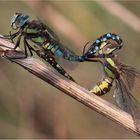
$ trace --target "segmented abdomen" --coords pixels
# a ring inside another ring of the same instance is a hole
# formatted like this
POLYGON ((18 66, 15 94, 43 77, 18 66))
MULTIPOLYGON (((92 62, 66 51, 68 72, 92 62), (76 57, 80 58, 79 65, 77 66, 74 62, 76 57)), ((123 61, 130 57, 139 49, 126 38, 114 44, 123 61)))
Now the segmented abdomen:
POLYGON ((49 50, 54 54, 59 57, 62 57, 63 55, 64 54, 60 51, 59 46, 54 44, 55 45, 53 45, 48 42, 48 43, 43 46, 43 47, 45 50, 49 50))
POLYGON ((63 57, 65 59, 72 61, 81 61, 82 57, 81 59, 81 56, 79 56, 72 52, 68 49, 63 47, 64 46, 60 46, 60 44, 50 44, 49 42, 43 46, 44 49, 49 50, 56 56, 59 57, 63 57))
POLYGON ((46 61, 53 67, 61 74, 67 78, 75 82, 75 81, 63 68, 57 63, 53 57, 49 57, 51 58, 46 58, 46 61))
POLYGON ((92 87, 94 88, 90 90, 90 92, 99 96, 101 96, 105 94, 110 91, 112 85, 113 79, 106 77, 104 78, 103 79, 103 80, 99 82, 96 86, 92 87))
POLYGON ((42 52, 40 49, 37 54, 46 61, 53 67, 61 74, 67 78, 73 81, 75 81, 61 66, 57 63, 52 52, 50 50, 44 51, 42 52))

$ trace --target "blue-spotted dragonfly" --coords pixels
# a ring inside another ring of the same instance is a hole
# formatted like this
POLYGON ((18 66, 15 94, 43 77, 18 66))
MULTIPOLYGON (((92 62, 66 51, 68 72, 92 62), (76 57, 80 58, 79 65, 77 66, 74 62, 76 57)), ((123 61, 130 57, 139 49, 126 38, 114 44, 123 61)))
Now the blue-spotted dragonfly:
POLYGON ((85 47, 89 46, 89 48, 85 53, 85 48, 84 51, 83 58, 87 61, 99 62, 102 64, 104 71, 104 76, 102 80, 89 91, 99 96, 103 95, 109 92, 113 84, 115 84, 114 98, 119 107, 125 111, 131 114, 134 119, 135 124, 137 129, 140 130, 140 121, 139 123, 140 115, 140 104, 136 98, 134 98, 133 93, 139 93, 140 91, 140 71, 132 67, 122 63, 118 57, 118 56, 114 54, 114 50, 121 49, 123 45, 123 42, 120 36, 117 35, 112 33, 108 33, 100 37, 94 42, 90 42, 85 45, 85 47))
POLYGON ((75 53, 71 51, 67 48, 61 44, 57 36, 48 26, 44 24, 39 20, 29 20, 29 16, 28 15, 24 15, 21 13, 15 13, 12 18, 11 23, 11 27, 12 29, 18 31, 14 33, 9 35, 4 36, 4 38, 10 39, 13 41, 14 38, 18 37, 16 42, 15 45, 14 52, 18 46, 19 47, 22 36, 23 38, 25 53, 25 57, 29 56, 28 55, 28 50, 30 53, 32 57, 34 51, 35 52, 36 52, 38 56, 42 58, 46 61, 53 67, 61 74, 67 78, 73 81, 75 80, 57 63, 55 57, 59 57, 63 58, 67 60, 74 61, 81 61, 81 56, 76 55, 75 53), (27 41, 29 41, 35 44, 33 46, 27 41))

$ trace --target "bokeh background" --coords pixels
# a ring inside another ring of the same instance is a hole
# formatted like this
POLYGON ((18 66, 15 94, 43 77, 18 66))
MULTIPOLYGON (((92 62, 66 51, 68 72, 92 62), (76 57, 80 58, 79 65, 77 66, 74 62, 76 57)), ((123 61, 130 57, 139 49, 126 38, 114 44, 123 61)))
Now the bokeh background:
MULTIPOLYGON (((97 138, 99 139, 104 138, 108 139, 109 138, 113 139, 118 138, 138 138, 137 136, 108 119, 71 98, 55 88, 29 73, 19 66, 1 58, 0 61, 0 132, 0 138, 76 138, 97 138)), ((113 2, 108 0, 109 1, 0 1, 0 34, 8 34, 11 29, 10 24, 11 16, 16 12, 21 12, 28 15, 34 20, 38 17, 50 27, 59 37, 62 43, 77 54, 81 55, 85 43, 90 40, 94 40, 98 37, 108 32, 113 32, 118 34, 123 38, 125 46, 117 52, 122 61, 139 69, 140 69, 140 9, 140 2, 136 1, 117 1, 113 2)), ((101 65, 97 63, 87 63, 87 62, 76 64, 72 64, 69 62, 58 60, 59 62, 76 81, 82 86, 89 89, 99 81, 103 74, 101 65)), ((109 93, 102 97, 106 100, 115 104, 113 97, 113 89, 109 93)))

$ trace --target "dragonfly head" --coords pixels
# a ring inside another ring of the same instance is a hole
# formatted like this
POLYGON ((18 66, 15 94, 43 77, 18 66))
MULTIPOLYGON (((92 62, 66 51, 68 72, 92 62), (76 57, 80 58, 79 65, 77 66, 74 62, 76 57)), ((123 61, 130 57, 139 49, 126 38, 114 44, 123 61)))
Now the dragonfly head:
POLYGON ((15 13, 12 18, 11 21, 11 25, 12 29, 16 30, 20 28, 25 25, 28 20, 29 20, 29 16, 25 15, 24 15, 21 13, 15 13))
POLYGON ((120 37, 117 35, 112 33, 108 33, 104 35, 97 39, 96 40, 95 42, 90 42, 85 46, 89 46, 89 48, 84 55, 87 59, 90 58, 104 56, 112 54, 112 52, 118 49, 121 49, 123 45, 123 41, 122 41, 121 37, 120 37))

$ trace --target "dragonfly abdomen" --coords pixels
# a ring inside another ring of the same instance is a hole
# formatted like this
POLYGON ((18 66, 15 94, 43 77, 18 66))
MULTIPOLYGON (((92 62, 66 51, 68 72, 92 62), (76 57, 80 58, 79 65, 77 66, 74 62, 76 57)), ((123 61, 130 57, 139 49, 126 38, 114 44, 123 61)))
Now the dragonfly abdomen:
POLYGON ((60 49, 59 45, 55 44, 50 44, 49 42, 42 47, 46 50, 50 50, 54 55, 59 57, 63 57, 63 53, 60 49))
POLYGON ((101 96, 105 94, 110 91, 110 90, 112 86, 113 79, 105 77, 104 79, 103 77, 103 80, 99 82, 96 86, 92 87, 94 88, 90 90, 90 92, 99 96, 101 96))
POLYGON ((62 57, 67 60, 74 61, 83 61, 83 60, 82 56, 79 56, 73 53, 67 49, 65 48, 62 49, 62 45, 61 47, 60 44, 50 44, 49 42, 42 47, 46 50, 50 50, 54 55, 58 57, 62 57))

